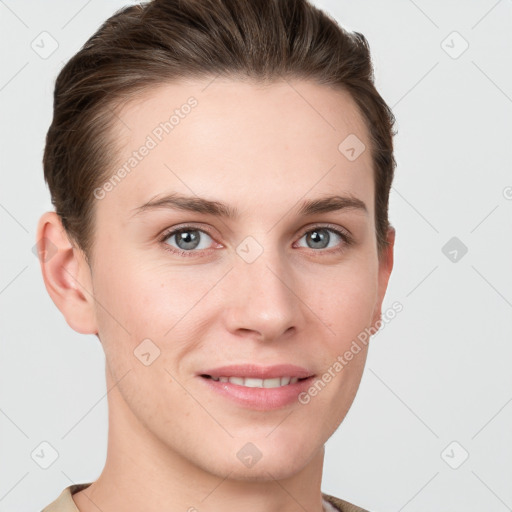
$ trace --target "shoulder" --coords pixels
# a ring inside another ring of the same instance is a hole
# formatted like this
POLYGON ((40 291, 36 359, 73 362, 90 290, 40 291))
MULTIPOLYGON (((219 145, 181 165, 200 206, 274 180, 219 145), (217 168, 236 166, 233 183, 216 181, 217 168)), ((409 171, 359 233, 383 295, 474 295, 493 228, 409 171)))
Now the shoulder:
POLYGON ((92 482, 76 484, 69 486, 63 490, 59 496, 51 503, 44 508, 41 512, 79 512, 72 498, 72 495, 91 485, 92 482))
POLYGON ((323 499, 334 507, 334 511, 333 512, 337 511, 342 512, 369 512, 369 511, 339 498, 323 493, 322 492, 323 499))

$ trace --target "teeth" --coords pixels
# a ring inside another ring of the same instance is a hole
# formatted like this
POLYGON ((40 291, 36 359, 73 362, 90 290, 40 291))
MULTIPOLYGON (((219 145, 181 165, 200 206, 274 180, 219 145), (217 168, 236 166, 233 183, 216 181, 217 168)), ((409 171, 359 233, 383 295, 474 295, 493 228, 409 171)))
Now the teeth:
POLYGON ((296 377, 290 378, 292 377, 284 376, 286 377, 281 377, 265 379, 252 378, 232 377, 211 377, 214 381, 227 382, 247 387, 274 388, 296 383, 299 379, 296 377))

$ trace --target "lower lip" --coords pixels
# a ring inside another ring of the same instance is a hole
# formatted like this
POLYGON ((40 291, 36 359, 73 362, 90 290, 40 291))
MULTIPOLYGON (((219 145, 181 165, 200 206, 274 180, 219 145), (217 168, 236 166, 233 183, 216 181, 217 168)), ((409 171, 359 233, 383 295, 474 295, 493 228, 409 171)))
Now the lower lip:
POLYGON ((268 388, 248 387, 226 382, 216 381, 212 379, 199 376, 200 379, 212 390, 244 407, 259 410, 272 410, 282 408, 295 402, 298 403, 298 395, 310 386, 315 376, 313 376, 295 383, 275 388, 268 388))

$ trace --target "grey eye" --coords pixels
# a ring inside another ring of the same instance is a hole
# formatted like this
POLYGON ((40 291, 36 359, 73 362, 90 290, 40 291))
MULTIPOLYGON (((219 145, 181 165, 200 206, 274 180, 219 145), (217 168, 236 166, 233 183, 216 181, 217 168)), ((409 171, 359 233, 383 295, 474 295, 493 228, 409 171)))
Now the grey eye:
POLYGON ((208 248, 211 243, 211 237, 205 232, 199 229, 191 228, 181 228, 178 230, 174 231, 168 235, 165 240, 175 239, 175 243, 178 249, 185 251, 199 250, 208 248))
POLYGON ((314 249, 324 249, 330 246, 328 245, 332 240, 340 242, 338 241, 343 238, 332 229, 324 228, 315 228, 305 233, 302 239, 306 238, 307 247, 314 249))

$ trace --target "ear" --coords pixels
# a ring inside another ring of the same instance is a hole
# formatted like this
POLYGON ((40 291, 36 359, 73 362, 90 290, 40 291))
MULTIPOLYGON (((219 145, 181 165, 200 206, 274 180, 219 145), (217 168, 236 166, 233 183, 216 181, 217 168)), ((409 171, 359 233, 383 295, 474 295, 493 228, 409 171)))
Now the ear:
POLYGON ((71 243, 57 213, 53 211, 47 211, 41 217, 38 223, 36 236, 38 253, 45 286, 54 303, 64 316, 69 326, 76 331, 83 334, 97 334, 97 328, 91 271, 84 254, 76 245, 71 243))
POLYGON ((372 328, 378 331, 379 327, 377 324, 381 318, 382 310, 382 304, 387 288, 389 279, 393 266, 394 256, 395 230, 393 227, 389 227, 387 234, 387 245, 383 250, 379 258, 378 285, 378 295, 372 319, 372 328))

